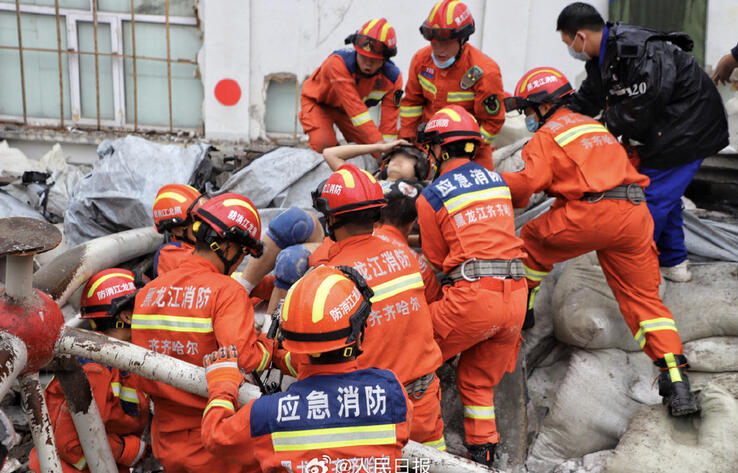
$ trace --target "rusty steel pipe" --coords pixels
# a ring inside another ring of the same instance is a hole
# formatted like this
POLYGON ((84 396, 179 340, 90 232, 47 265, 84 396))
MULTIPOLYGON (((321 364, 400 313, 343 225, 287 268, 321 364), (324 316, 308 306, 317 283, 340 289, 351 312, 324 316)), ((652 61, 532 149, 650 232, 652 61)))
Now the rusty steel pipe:
MULTIPOLYGON (((66 326, 55 348, 57 354, 64 353, 84 357, 94 361, 126 370, 150 379, 162 382, 191 393, 207 397, 207 385, 204 368, 118 340, 110 338, 98 333, 66 326)), ((476 473, 500 470, 491 470, 477 463, 435 449, 410 440, 403 450, 403 457, 410 459, 429 459, 431 463, 429 473, 476 473)), ((242 406, 261 396, 259 389, 253 385, 244 383, 239 390, 239 402, 242 406)))
POLYGON ((41 473, 54 473, 63 472, 58 455, 48 412, 37 372, 20 378, 22 394, 22 406, 27 415, 33 439, 37 452, 41 473))
POLYGON ((61 386, 84 454, 87 466, 92 473, 117 473, 118 469, 109 444, 103 422, 88 379, 81 365, 76 357, 64 356, 55 358, 49 366, 53 371, 61 386))
POLYGON ((25 344, 17 337, 5 331, 0 331, 0 400, 2 400, 9 391, 13 382, 18 376, 24 368, 27 362, 27 350, 25 344))

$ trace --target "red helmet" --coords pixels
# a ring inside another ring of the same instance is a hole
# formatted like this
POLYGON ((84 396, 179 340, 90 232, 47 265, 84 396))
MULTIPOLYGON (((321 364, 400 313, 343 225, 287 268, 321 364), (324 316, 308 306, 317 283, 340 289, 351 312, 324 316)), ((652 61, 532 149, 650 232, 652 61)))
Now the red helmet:
POLYGON ((189 213, 191 208, 201 195, 195 188, 188 185, 180 184, 170 184, 162 187, 158 192, 153 205, 153 217, 156 229, 160 234, 174 227, 181 226, 185 226, 192 222, 189 213))
POLYGON ((327 215, 338 215, 350 212, 354 212, 371 208, 387 206, 381 186, 370 173, 352 164, 348 163, 343 165, 326 180, 313 195, 313 207, 320 212, 327 215))
POLYGON ((558 101, 563 97, 569 94, 573 93, 573 89, 563 73, 556 69, 551 67, 540 67, 531 70, 524 75, 517 84, 513 96, 504 99, 505 107, 508 110, 518 110, 523 111, 528 107, 534 107, 546 103, 554 103, 558 101))
MULTIPOLYGON (((337 350, 352 345, 360 338, 371 310, 370 300, 374 293, 361 276, 355 269, 345 266, 334 267, 320 266, 306 274, 293 285, 287 293, 282 307, 280 329, 284 348, 294 353, 315 354, 337 350)), ((355 353, 349 352, 347 356, 355 353)))
POLYGON ((435 113, 427 123, 421 125, 419 129, 417 139, 419 143, 435 144, 439 144, 443 146, 456 141, 475 141, 481 144, 482 140, 479 124, 473 116, 462 107, 457 105, 448 105, 435 113))
POLYGON ((435 40, 443 41, 453 39, 460 39, 464 42, 475 30, 475 25, 474 20, 469 9, 464 3, 453 0, 443 0, 436 3, 427 18, 420 27, 420 31, 423 37, 428 41, 435 40))
POLYGON ((380 19, 373 19, 364 24, 357 32, 350 35, 345 39, 345 44, 353 44, 355 49, 358 53, 368 57, 379 59, 389 59, 397 54, 397 40, 395 30, 387 21, 384 17, 380 19))
POLYGON ((80 308, 81 318, 112 318, 132 301, 139 288, 143 286, 143 281, 130 270, 118 268, 112 268, 97 273, 88 281, 83 290, 80 308))
POLYGON ((382 165, 379 172, 379 178, 385 181, 388 177, 388 170, 387 168, 390 160, 398 153, 402 153, 415 158, 416 162, 414 167, 415 175, 415 179, 421 181, 430 179, 431 171, 431 166, 430 159, 427 152, 415 146, 400 146, 385 154, 382 158, 382 165))
POLYGON ((251 201, 244 196, 234 193, 225 193, 214 197, 199 205, 193 212, 196 221, 193 230, 198 238, 206 241, 215 252, 219 251, 217 240, 231 241, 244 246, 253 256, 260 257, 263 251, 263 244, 259 239, 261 235, 261 226, 259 214, 251 201))

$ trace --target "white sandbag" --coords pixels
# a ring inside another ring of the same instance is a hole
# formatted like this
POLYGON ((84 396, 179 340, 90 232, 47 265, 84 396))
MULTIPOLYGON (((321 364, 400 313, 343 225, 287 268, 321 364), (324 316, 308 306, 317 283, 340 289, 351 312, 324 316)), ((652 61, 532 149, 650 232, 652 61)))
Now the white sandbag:
POLYGON ((527 463, 529 470, 539 472, 548 472, 567 459, 580 457, 593 452, 614 448, 627 428, 630 419, 641 405, 659 403, 661 398, 652 383, 658 372, 651 360, 641 353, 630 354, 620 350, 599 350, 595 351, 575 350, 570 360, 564 380, 558 388, 552 405, 538 436, 533 444, 527 463))
POLYGON ((525 115, 515 111, 505 113, 505 122, 495 138, 494 145, 500 148, 504 147, 523 139, 529 139, 533 135, 527 129, 525 122, 525 115))
POLYGON ((689 361, 691 371, 713 372, 716 373, 738 370, 738 337, 710 337, 702 339, 691 341, 684 344, 684 353, 689 361))
MULTIPOLYGON (((640 350, 622 316, 594 254, 590 253, 569 261, 554 290, 554 333, 558 340, 578 347, 591 349, 612 348, 634 351, 640 350)), ((688 283, 667 282, 661 286, 663 301, 673 314, 683 342, 714 336, 738 336, 738 312, 735 308, 735 296, 738 292, 738 279, 735 275, 738 265, 731 263, 712 263, 692 266, 693 280, 688 283)))
POLYGON ((9 178, 19 178, 27 171, 46 172, 45 167, 38 161, 28 159, 23 152, 16 148, 11 148, 5 140, 0 143, 0 177, 9 178))
POLYGON ((605 473, 647 472, 652 473, 689 473, 698 472, 721 473, 734 473, 738 464, 738 451, 735 447, 738 440, 738 401, 721 384, 713 383, 705 387, 699 395, 702 403, 701 422, 694 416, 672 418, 661 405, 644 407, 634 416, 628 429, 614 453, 608 460, 605 473))

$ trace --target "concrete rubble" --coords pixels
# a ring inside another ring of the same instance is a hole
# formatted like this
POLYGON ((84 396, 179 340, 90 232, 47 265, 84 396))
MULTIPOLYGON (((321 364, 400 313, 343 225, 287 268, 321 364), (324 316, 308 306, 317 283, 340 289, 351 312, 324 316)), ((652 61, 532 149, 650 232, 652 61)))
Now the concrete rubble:
MULTIPOLYGON (((593 253, 557 266, 544 281, 536 302, 536 326, 525 332, 516 372, 506 375, 496 392, 499 425, 503 436, 497 463, 501 471, 520 472, 590 473, 736 471, 738 432, 738 279, 738 229, 736 215, 718 215, 694 208, 685 218, 694 280, 688 283, 662 283, 662 297, 675 316, 691 366, 690 377, 703 405, 702 415, 676 419, 669 417, 654 384, 658 371, 638 347, 623 320, 593 253)), ((131 137, 105 143, 98 151, 106 157, 92 168, 69 164, 58 144, 38 162, 0 142, 0 217, 25 216, 54 222, 66 234, 64 243, 37 261, 45 270, 72 254, 75 243, 137 227, 151 227, 150 210, 157 187, 172 182, 194 183, 222 191, 241 192, 254 200, 262 215, 263 228, 283 208, 293 205, 311 208, 310 191, 331 173, 318 154, 309 150, 283 147, 267 153, 247 166, 226 169, 209 154, 208 145, 169 148, 131 137), (37 172, 35 182, 23 182, 27 171, 37 172), (151 164, 154 155, 162 157, 158 164, 151 164), (125 179, 110 179, 124 171, 125 179), (172 159, 186 165, 171 167, 172 159)), ((462 410, 456 389, 453 365, 447 362, 440 370, 448 452, 464 456, 462 410)), ((521 118, 511 113, 494 156, 498 170, 513 171, 522 168, 520 150, 529 136, 521 118)), ((20 410, 20 394, 13 390, 0 404, 24 439, 13 451, 3 473, 25 470, 31 433, 20 410)), ((158 242, 156 234, 143 230, 131 230, 115 237, 122 248, 116 264, 141 265, 158 242)), ((528 211, 518 213, 518 226, 546 210, 552 202, 543 195, 534 196, 528 211)), ((69 320, 75 315, 75 296, 64 288, 54 288, 69 320)), ((109 252, 109 238, 89 241, 84 251, 109 252)), ((75 267, 76 280, 99 268, 75 267)), ((360 156, 357 164, 371 168, 375 160, 360 156)), ((35 277, 38 284, 47 279, 43 269, 35 277)))

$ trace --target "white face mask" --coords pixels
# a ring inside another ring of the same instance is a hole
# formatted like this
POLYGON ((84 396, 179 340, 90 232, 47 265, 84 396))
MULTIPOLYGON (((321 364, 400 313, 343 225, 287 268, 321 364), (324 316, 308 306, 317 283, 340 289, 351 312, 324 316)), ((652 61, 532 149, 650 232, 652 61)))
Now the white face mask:
POLYGON ((574 50, 573 45, 576 40, 576 35, 575 38, 571 45, 568 46, 568 51, 570 55, 574 58, 578 60, 584 61, 586 62, 592 58, 584 51, 584 47, 585 39, 582 35, 583 41, 583 47, 582 51, 578 52, 574 50))

